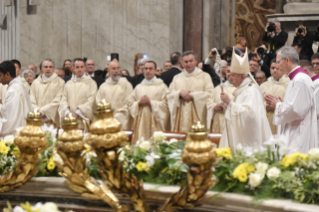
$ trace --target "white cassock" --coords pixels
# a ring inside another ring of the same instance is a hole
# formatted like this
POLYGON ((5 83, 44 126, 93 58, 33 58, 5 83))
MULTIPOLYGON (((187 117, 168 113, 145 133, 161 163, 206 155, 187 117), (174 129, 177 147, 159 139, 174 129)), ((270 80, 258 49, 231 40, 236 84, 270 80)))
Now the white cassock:
POLYGON ((227 134, 226 130, 224 130, 219 147, 232 147, 235 151, 238 144, 242 144, 244 146, 249 146, 254 148, 258 148, 262 146, 263 142, 267 141, 272 135, 271 131, 264 106, 263 97, 260 89, 250 78, 246 78, 240 85, 233 93, 234 97, 234 101, 231 101, 226 110, 225 114, 225 118, 227 121, 228 131, 229 135, 229 139, 227 141, 227 134))
POLYGON ((313 82, 314 86, 314 93, 316 105, 317 122, 317 139, 319 139, 319 75, 315 75, 315 76, 311 78, 313 82))
POLYGON ((291 81, 289 82, 283 102, 277 103, 276 106, 273 123, 278 126, 278 135, 283 135, 288 141, 288 154, 297 151, 303 153, 307 153, 312 148, 317 147, 317 116, 314 95, 314 85, 311 79, 303 69, 298 66, 289 73, 291 81))
POLYGON ((9 84, 3 96, 0 112, 0 137, 3 137, 7 135, 16 135, 16 128, 22 127, 26 125, 26 121, 25 119, 30 111, 32 110, 32 107, 29 95, 19 78, 14 78, 9 84))

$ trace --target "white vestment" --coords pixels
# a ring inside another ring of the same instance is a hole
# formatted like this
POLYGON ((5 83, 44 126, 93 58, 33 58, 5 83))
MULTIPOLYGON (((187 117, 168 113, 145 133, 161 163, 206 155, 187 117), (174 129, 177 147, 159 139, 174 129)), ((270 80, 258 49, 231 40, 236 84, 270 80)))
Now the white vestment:
POLYGON ((2 103, 0 111, 0 137, 3 137, 7 135, 16 135, 16 128, 22 127, 26 125, 26 121, 25 119, 30 111, 32 110, 32 107, 29 95, 19 78, 14 78, 9 84, 3 96, 2 103))
POLYGON ((298 66, 289 73, 291 80, 288 85, 285 96, 283 102, 277 103, 276 106, 273 123, 278 125, 278 135, 283 135, 288 141, 288 152, 286 153, 291 153, 295 151, 298 151, 302 153, 307 153, 310 149, 318 146, 317 135, 317 121, 316 108, 314 96, 314 85, 310 77, 298 66), (294 71, 300 71, 300 69, 305 73, 297 73, 293 78, 292 76, 294 71))
POLYGON ((229 135, 229 139, 227 139, 227 134, 226 130, 224 130, 219 147, 232 147, 235 151, 238 144, 251 147, 258 148, 262 146, 263 142, 267 141, 272 135, 270 127, 267 119, 266 112, 264 106, 263 97, 260 89, 250 78, 246 78, 240 85, 233 93, 234 97, 234 101, 231 101, 226 110, 225 115, 229 129, 228 131, 229 135))
POLYGON ((314 75, 316 76, 312 78, 314 85, 314 93, 316 105, 317 123, 317 139, 319 139, 319 77, 318 77, 319 75, 314 75))

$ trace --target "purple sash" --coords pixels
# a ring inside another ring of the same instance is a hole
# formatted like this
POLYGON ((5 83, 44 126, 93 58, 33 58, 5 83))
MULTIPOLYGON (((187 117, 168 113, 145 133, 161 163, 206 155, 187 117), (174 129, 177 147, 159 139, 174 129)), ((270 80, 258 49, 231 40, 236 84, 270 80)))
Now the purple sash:
POLYGON ((307 75, 308 75, 307 72, 305 72, 300 66, 299 68, 290 73, 289 76, 290 80, 293 80, 295 76, 299 73, 303 73, 307 75))
POLYGON ((319 79, 319 75, 316 75, 311 78, 313 82, 314 81, 316 80, 319 79))

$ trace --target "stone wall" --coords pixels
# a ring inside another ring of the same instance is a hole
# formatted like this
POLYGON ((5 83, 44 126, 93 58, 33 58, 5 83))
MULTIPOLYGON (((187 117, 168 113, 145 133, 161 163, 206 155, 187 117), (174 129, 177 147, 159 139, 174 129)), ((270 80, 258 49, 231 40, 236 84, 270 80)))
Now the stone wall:
MULTIPOLYGON (((171 52, 176 51, 182 51, 183 45, 183 0, 67 0, 42 0, 40 6, 29 6, 29 0, 15 1, 18 5, 10 7, 17 10, 17 29, 18 34, 17 39, 17 52, 12 51, 10 55, 7 49, 3 54, 3 45, 1 45, 1 59, 11 59, 16 58, 20 60, 24 69, 30 63, 38 64, 44 59, 49 57, 55 61, 57 67, 61 67, 64 59, 72 59, 76 57, 85 57, 94 59, 96 64, 96 69, 104 69, 109 54, 115 52, 120 54, 120 63, 122 67, 128 69, 132 74, 133 70, 133 65, 134 55, 139 52, 147 54, 161 66, 168 59, 171 52)), ((3 38, 2 34, 8 31, 1 29, 1 41, 7 38, 3 38)), ((12 49, 12 45, 5 48, 12 49)), ((2 10, 2 14, 7 11, 2 10)))

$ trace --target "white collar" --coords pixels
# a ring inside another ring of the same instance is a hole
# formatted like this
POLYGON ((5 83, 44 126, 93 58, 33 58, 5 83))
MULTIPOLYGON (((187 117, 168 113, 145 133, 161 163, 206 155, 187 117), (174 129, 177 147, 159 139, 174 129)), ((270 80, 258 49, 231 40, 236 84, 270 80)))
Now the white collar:
POLYGON ((8 87, 9 87, 14 84, 22 84, 21 80, 17 77, 15 78, 11 81, 10 82, 8 85, 8 87))
POLYGON ((42 80, 45 82, 49 81, 53 75, 53 73, 50 77, 46 77, 43 73, 42 78, 42 80))
POLYGON ((295 68, 291 70, 288 74, 288 76, 294 71, 299 68, 300 68, 300 66, 296 66, 295 68))
POLYGON ((251 82, 251 79, 248 77, 246 77, 243 82, 239 85, 239 88, 243 87, 247 84, 251 82))
POLYGON ((188 73, 185 69, 185 73, 189 75, 197 73, 198 71, 197 67, 195 67, 194 71, 193 71, 190 73, 188 73))
POLYGON ((156 77, 154 74, 154 77, 152 79, 148 80, 147 79, 145 76, 145 82, 148 83, 153 83, 155 81, 156 77))

